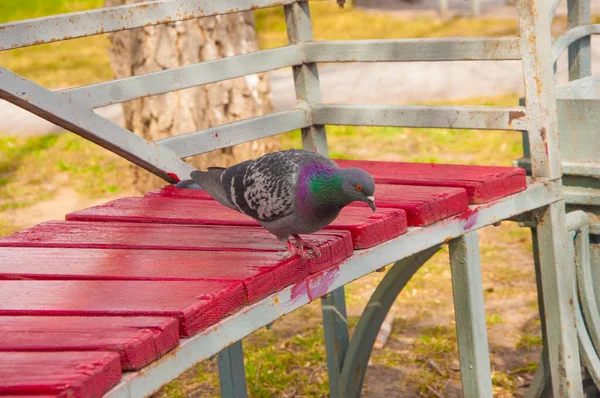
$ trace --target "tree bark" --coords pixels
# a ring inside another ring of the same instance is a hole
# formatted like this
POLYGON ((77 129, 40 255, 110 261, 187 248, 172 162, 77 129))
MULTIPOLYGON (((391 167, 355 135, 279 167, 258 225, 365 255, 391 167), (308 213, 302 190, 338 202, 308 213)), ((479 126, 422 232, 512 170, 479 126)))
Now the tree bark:
MULTIPOLYGON (((117 78, 123 78, 251 52, 258 50, 254 24, 253 12, 242 12, 141 28, 109 34, 111 45, 109 52, 111 65, 117 78)), ((258 74, 131 101, 123 104, 126 128, 150 141, 184 133, 191 132, 264 114, 272 111, 269 85, 266 74, 258 74)), ((188 162, 201 170, 209 166, 227 166, 279 149, 277 136, 231 147, 190 158, 188 162)), ((132 165, 133 184, 136 189, 143 192, 165 185, 164 181, 138 166, 132 165)), ((134 3, 142 0, 105 0, 105 6, 112 6, 134 3)))

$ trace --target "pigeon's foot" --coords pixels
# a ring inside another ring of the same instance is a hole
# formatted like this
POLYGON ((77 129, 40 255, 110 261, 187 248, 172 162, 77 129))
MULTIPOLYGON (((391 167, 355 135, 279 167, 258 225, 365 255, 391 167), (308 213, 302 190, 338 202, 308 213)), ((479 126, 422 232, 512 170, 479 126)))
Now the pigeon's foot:
POLYGON ((302 250, 306 248, 310 249, 317 257, 321 257, 321 253, 319 248, 315 245, 302 239, 298 234, 294 234, 296 235, 292 235, 296 242, 296 247, 302 250))
MULTIPOLYGON (((306 259, 312 258, 314 257, 314 253, 313 249, 308 249, 308 250, 301 248, 296 247, 291 241, 292 240, 288 240, 287 242, 286 240, 286 247, 290 257, 296 255, 296 254, 300 256, 301 258, 306 259)), ((320 256, 320 251, 319 254, 320 256)))

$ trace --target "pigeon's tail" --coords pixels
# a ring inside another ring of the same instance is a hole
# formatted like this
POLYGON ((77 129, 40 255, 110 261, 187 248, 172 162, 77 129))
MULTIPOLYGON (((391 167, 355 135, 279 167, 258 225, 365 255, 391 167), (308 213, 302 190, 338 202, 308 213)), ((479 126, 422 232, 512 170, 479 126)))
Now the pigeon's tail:
POLYGON ((190 175, 194 182, 198 184, 212 196, 216 200, 220 203, 228 207, 239 211, 231 202, 223 186, 220 178, 225 168, 215 167, 209 167, 207 172, 197 170, 193 171, 190 175))

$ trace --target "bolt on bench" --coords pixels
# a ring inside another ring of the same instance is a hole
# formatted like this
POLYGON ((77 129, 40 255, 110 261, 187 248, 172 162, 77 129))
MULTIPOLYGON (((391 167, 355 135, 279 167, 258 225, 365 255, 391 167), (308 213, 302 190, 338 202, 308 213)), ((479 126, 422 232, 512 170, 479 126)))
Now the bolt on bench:
POLYGON ((0 394, 22 395, 139 397, 148 396, 198 362, 218 353, 222 396, 246 396, 241 338, 312 301, 321 297, 331 395, 335 397, 359 396, 375 337, 392 303, 412 275, 443 245, 449 244, 462 380, 465 397, 492 397, 492 390, 479 257, 477 229, 506 220, 536 220, 549 367, 555 397, 581 396, 581 374, 573 305, 574 291, 563 198, 551 52, 550 7, 546 1, 518 0, 520 36, 509 37, 314 42, 308 1, 160 0, 0 25, 0 51, 9 49, 181 20, 274 6, 284 6, 290 45, 134 77, 52 92, 0 66, 0 97, 90 140, 173 183, 186 179, 193 169, 182 158, 301 128, 304 148, 328 154, 325 125, 361 125, 483 129, 525 131, 529 139, 532 173, 528 179, 523 168, 397 163, 371 161, 338 161, 343 166, 361 166, 376 178, 379 211, 374 215, 363 205, 349 205, 329 227, 306 238, 320 247, 323 255, 318 259, 282 258, 282 244, 252 221, 215 203, 203 191, 170 186, 140 197, 122 199, 66 215, 66 220, 47 222, 0 239, 0 394), (322 104, 316 63, 358 62, 467 61, 523 60, 526 101, 525 107, 360 105, 322 104), (289 66, 293 67, 297 101, 295 108, 150 143, 93 112, 97 107, 289 66), (378 287, 350 340, 346 320, 344 285, 392 263, 392 267, 378 287))

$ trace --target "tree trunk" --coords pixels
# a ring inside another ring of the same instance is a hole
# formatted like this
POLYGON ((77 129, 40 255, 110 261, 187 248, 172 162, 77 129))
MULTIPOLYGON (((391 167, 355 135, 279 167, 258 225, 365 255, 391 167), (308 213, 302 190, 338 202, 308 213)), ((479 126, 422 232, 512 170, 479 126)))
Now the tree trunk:
MULTIPOLYGON (((111 65, 117 78, 123 78, 251 52, 258 50, 252 11, 171 23, 125 31, 109 34, 111 45, 109 52, 111 65)), ((126 128, 151 141, 183 133, 191 132, 272 112, 269 85, 266 74, 258 74, 131 101, 123 104, 126 128)), ((204 169, 208 166, 228 166, 276 150, 279 146, 276 136, 197 156, 188 161, 197 168, 204 169)), ((135 188, 143 192, 165 185, 164 181, 139 167, 132 164, 133 183, 135 188)), ((105 6, 111 6, 134 3, 141 0, 105 0, 105 6)))

